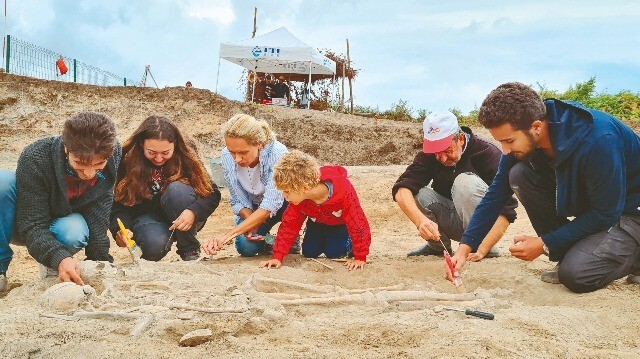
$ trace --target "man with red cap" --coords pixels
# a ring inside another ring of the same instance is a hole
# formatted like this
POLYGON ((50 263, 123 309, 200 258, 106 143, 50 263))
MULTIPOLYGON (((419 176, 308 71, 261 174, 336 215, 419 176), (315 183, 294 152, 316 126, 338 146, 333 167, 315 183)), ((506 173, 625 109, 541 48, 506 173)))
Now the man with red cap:
MULTIPOLYGON (((467 127, 460 127, 456 116, 450 112, 427 115, 423 123, 424 140, 422 149, 393 186, 392 197, 418 230, 418 235, 426 241, 423 245, 409 252, 407 256, 424 255, 443 255, 444 246, 451 252, 451 240, 459 241, 477 205, 483 197, 496 174, 501 153, 496 146, 478 137, 467 127)), ((494 247, 510 223, 515 221, 517 202, 513 197, 502 210, 492 229, 483 240, 476 252, 469 254, 468 260, 478 261, 485 257, 495 257, 500 255, 494 247)))

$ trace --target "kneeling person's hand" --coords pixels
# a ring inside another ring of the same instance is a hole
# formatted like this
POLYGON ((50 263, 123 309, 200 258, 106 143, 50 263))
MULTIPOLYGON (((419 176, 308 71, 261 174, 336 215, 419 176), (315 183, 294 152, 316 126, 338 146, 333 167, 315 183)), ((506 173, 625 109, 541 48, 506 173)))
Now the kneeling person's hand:
MULTIPOLYGON (((118 231, 115 238, 116 244, 120 247, 127 247, 127 242, 123 235, 121 231, 118 231)), ((133 232, 127 229, 127 234, 128 238, 133 239, 133 232)))
POLYGON ((265 267, 268 269, 269 269, 273 267, 277 269, 281 268, 282 264, 280 260, 276 259, 272 259, 268 261, 262 261, 259 263, 259 267, 265 267))
POLYGON ((440 241, 440 236, 438 228, 438 224, 431 220, 426 217, 424 217, 417 226, 418 231, 420 236, 426 240, 440 241))
POLYGON ((79 285, 84 285, 81 275, 80 269, 76 260, 71 257, 67 257, 61 261, 58 267, 58 272, 59 278, 61 282, 74 282, 79 285))
POLYGON ((365 261, 357 260, 352 260, 354 261, 349 261, 345 263, 344 262, 345 267, 349 270, 359 269, 363 269, 366 263, 365 261))
POLYGON ((544 243, 540 237, 524 236, 519 236, 514 238, 514 245, 509 248, 509 250, 513 256, 522 260, 531 261, 535 259, 544 253, 544 243))

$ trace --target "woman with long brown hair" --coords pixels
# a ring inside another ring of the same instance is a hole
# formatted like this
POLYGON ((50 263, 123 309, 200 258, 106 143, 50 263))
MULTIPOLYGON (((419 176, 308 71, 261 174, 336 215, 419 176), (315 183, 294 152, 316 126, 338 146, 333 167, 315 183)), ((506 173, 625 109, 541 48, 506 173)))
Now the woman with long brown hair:
POLYGON ((123 160, 118 172, 118 178, 115 188, 115 199, 111 214, 111 232, 118 245, 125 248, 126 244, 118 226, 117 219, 121 219, 128 230, 128 234, 142 250, 142 258, 154 261, 162 259, 169 251, 174 240, 177 241, 177 252, 183 260, 196 260, 200 255, 200 244, 195 235, 220 203, 220 193, 204 166, 198 155, 195 142, 187 139, 171 121, 161 116, 151 116, 144 121, 123 145, 123 160))

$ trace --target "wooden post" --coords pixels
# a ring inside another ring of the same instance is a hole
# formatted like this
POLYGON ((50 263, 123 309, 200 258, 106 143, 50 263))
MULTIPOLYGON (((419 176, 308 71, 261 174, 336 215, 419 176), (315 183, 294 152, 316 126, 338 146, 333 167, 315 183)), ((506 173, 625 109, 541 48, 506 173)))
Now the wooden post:
POLYGON ((255 7, 254 10, 254 16, 253 27, 252 38, 254 38, 256 34, 257 29, 256 25, 257 13, 257 7, 255 7))
MULTIPOLYGON (((253 92, 251 87, 252 85, 249 81, 249 77, 251 73, 251 71, 249 71, 247 77, 247 82, 245 98, 245 102, 249 102, 249 101, 253 96, 252 97, 253 92)), ((256 34, 257 29, 256 25, 257 15, 257 7, 254 7, 254 14, 253 25, 252 38, 254 38, 256 34)), ((257 82, 257 75, 256 73, 255 79, 253 85, 255 88, 255 82, 257 82)))
POLYGON ((345 84, 346 68, 346 64, 343 60, 342 65, 342 79, 341 92, 340 97, 341 95, 340 103, 339 112, 344 113, 344 96, 345 84))
MULTIPOLYGON (((349 76, 349 81, 350 101, 350 113, 353 114, 354 112, 353 99, 352 84, 352 80, 349 76)), ((347 46, 347 63, 349 67, 350 68, 351 68, 350 63, 350 56, 349 45, 349 41, 348 39, 346 40, 347 46)))

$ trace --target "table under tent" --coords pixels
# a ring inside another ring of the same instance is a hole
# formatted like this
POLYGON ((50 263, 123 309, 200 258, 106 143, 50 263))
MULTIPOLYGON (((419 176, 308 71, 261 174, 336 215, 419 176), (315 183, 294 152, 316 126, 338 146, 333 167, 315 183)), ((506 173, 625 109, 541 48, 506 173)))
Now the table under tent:
MULTIPOLYGON (((266 34, 245 40, 227 43, 221 43, 219 52, 218 73, 219 78, 220 64, 221 58, 241 66, 250 71, 249 78, 253 78, 251 89, 251 97, 252 103, 256 94, 256 86, 258 82, 259 74, 269 74, 276 78, 283 76, 290 81, 307 82, 306 88, 309 89, 312 82, 323 79, 335 79, 336 63, 322 54, 317 50, 299 40, 285 28, 282 27, 266 34)), ((306 108, 310 108, 310 100, 309 100, 306 108)), ((218 78, 216 84, 216 94, 218 86, 218 78)))

